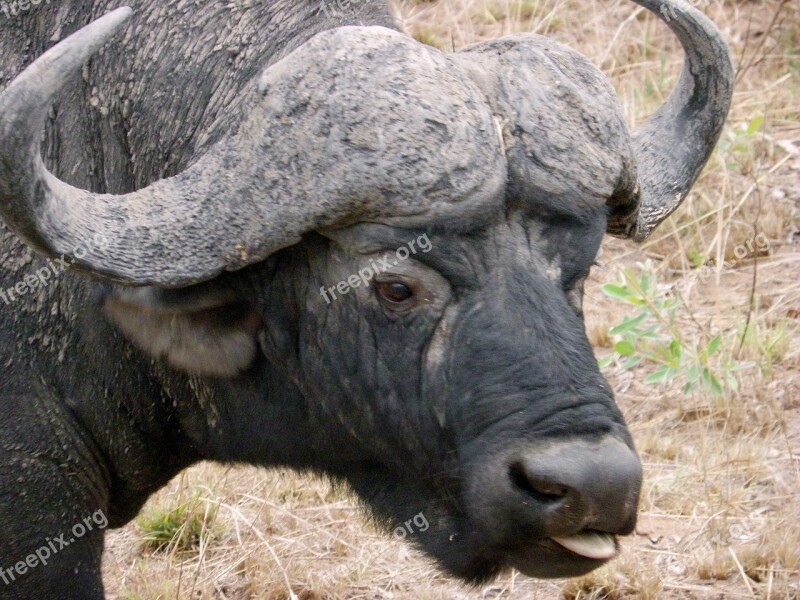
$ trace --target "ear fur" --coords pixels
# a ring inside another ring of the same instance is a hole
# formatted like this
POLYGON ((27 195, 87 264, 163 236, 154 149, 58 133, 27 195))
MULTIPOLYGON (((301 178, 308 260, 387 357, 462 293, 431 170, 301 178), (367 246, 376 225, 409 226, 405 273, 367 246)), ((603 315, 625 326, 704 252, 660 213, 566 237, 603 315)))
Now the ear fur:
POLYGON ((261 321, 253 307, 235 298, 232 293, 210 286, 200 286, 181 290, 164 290, 157 288, 143 288, 116 290, 106 298, 103 307, 106 315, 129 340, 152 357, 166 360, 171 366, 191 374, 219 377, 232 377, 247 369, 255 359, 257 348, 256 337, 261 321))

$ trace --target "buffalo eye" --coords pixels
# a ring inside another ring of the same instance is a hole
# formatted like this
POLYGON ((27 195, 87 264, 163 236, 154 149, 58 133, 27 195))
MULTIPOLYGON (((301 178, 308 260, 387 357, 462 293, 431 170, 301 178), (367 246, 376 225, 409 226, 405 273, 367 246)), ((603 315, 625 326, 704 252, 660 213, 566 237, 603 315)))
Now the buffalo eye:
POLYGON ((414 296, 414 292, 409 286, 402 282, 397 281, 376 282, 376 293, 383 304, 390 308, 396 309, 401 308, 405 308, 413 304, 414 296))

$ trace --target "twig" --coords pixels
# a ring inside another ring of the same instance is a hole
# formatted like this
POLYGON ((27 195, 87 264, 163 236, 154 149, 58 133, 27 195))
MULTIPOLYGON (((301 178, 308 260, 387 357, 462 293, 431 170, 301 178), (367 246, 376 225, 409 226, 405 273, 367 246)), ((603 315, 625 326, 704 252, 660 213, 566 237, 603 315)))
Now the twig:
MULTIPOLYGON (((746 65, 738 67, 735 76, 735 82, 738 82, 755 63, 756 56, 764 45, 779 16, 786 4, 788 4, 789 0, 782 0, 775 12, 769 24, 763 33, 762 38, 759 43, 753 51, 752 55, 752 59, 748 61, 746 65)), ((745 41, 745 46, 742 55, 742 62, 744 62, 744 57, 746 52, 749 39, 750 27, 750 23, 748 23, 747 37, 745 41)), ((749 17, 752 18, 752 9, 749 17)))
MULTIPOLYGON (((753 263, 752 278, 746 318, 740 341, 734 358, 739 359, 748 333, 755 307, 755 296, 757 283, 758 263, 759 253, 755 252, 753 258, 753 263)), ((763 197, 759 180, 756 174, 761 171, 761 162, 759 159, 758 168, 751 171, 751 176, 753 180, 755 188, 756 206, 756 213, 753 225, 753 239, 757 238, 759 233, 758 228, 758 222, 760 217, 763 197)), ((764 123, 767 123, 767 111, 765 107, 764 118, 764 123)), ((764 133, 762 129, 761 136, 763 140, 764 133)))
POLYGON ((750 584, 749 579, 735 553, 731 547, 727 547, 738 569, 752 597, 757 598, 750 584))

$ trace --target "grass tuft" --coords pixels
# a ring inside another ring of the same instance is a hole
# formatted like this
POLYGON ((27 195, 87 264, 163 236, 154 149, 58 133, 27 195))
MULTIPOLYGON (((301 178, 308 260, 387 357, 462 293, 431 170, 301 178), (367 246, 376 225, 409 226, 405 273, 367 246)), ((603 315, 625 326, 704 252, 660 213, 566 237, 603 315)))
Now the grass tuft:
POLYGON ((164 552, 168 553, 197 552, 203 545, 207 545, 217 538, 219 534, 216 524, 218 506, 197 498, 174 506, 152 507, 137 519, 142 549, 147 552, 164 552))

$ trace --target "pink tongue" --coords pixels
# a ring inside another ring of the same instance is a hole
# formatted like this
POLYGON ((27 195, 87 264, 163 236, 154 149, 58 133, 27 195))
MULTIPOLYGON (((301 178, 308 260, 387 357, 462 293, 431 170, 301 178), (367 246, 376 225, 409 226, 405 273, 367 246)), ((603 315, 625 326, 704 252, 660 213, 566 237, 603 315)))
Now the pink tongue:
POLYGON ((609 534, 594 532, 585 532, 566 537, 555 537, 551 539, 560 545, 576 554, 589 558, 597 560, 606 560, 612 558, 616 553, 616 549, 613 536, 609 534))

